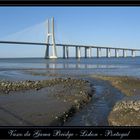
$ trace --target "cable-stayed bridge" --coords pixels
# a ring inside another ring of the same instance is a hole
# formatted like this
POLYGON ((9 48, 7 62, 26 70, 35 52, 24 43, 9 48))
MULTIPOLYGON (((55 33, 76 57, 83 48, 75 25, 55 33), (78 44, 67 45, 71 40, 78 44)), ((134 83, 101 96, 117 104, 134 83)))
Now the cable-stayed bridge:
POLYGON ((45 57, 46 58, 58 58, 57 51, 60 51, 56 49, 56 46, 63 48, 62 54, 63 58, 69 58, 70 54, 69 53, 69 48, 71 48, 71 47, 75 49, 75 58, 81 58, 81 48, 84 48, 84 53, 85 53, 84 57, 86 58, 90 58, 93 57, 92 53, 92 49, 96 49, 96 56, 98 57, 102 57, 101 52, 103 49, 106 50, 106 57, 111 57, 111 50, 114 50, 115 53, 114 57, 127 57, 127 53, 128 51, 131 52, 131 56, 134 57, 136 56, 136 52, 140 51, 140 49, 121 48, 105 47, 101 46, 97 46, 79 45, 63 44, 59 44, 55 43, 55 39, 54 24, 54 18, 51 19, 51 25, 49 20, 47 20, 47 39, 46 43, 42 42, 24 41, 16 41, 4 40, 0 40, 0 44, 11 44, 28 45, 39 45, 46 46, 45 57), (50 49, 51 46, 52 52, 49 51, 50 49), (120 52, 122 52, 122 55, 120 55, 120 52), (50 42, 51 39, 51 44, 50 42))

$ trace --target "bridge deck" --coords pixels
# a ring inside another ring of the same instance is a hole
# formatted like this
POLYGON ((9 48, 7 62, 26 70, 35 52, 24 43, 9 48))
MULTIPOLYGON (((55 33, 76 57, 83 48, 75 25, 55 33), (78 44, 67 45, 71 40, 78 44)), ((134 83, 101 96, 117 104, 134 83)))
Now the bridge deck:
MULTIPOLYGON (((81 45, 76 45, 72 44, 74 45, 68 44, 56 44, 54 45, 59 46, 74 47, 80 47, 91 48, 89 47, 94 48, 108 49, 112 49, 125 50, 129 50, 132 51, 130 50, 136 51, 140 51, 140 49, 136 49, 124 48, 110 47, 95 46, 81 45)), ((0 44, 19 44, 23 45, 21 44, 25 45, 23 44, 28 45, 53 45, 51 44, 44 43, 38 42, 24 42, 20 41, 22 42, 18 41, 0 41, 0 44)))

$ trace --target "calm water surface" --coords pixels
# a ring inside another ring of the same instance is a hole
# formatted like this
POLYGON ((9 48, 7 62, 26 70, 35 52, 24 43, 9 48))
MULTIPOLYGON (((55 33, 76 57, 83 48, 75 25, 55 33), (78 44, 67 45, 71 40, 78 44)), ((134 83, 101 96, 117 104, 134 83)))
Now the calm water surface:
POLYGON ((0 76, 10 77, 11 75, 11 78, 16 76, 19 77, 23 76, 25 73, 24 74, 21 72, 20 72, 16 70, 29 69, 34 69, 40 70, 45 72, 45 70, 50 70, 54 73, 57 72, 55 73, 83 74, 96 74, 115 75, 122 75, 129 76, 140 77, 140 57, 136 57, 132 58, 133 57, 129 57, 125 58, 90 58, 84 59, 86 58, 77 59, 73 58, 65 59, 54 59, 34 58, 1 58, 0 61, 0 76))

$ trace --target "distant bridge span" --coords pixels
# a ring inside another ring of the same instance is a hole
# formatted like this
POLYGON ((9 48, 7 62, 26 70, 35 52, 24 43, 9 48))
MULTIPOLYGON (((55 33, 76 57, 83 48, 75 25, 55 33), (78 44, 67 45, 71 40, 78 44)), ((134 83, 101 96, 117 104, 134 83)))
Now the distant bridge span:
MULTIPOLYGON (((71 44, 55 44, 56 46, 60 46, 73 47, 77 47, 92 48, 107 49, 112 49, 125 50, 132 51, 130 50, 136 51, 140 51, 140 49, 136 49, 126 48, 121 48, 113 47, 109 47, 105 46, 107 47, 100 46, 96 46, 92 45, 94 46, 90 45, 81 45, 75 44, 77 45, 71 44)), ((12 44, 27 45, 43 45, 48 46, 46 45, 52 46, 53 44, 44 43, 40 42, 34 42, 20 41, 0 41, 0 44, 12 44)))
MULTIPOLYGON (((63 47, 63 57, 66 58, 67 56, 67 59, 69 55, 68 52, 69 54, 68 49, 70 47, 75 47, 76 49, 76 58, 80 58, 81 57, 80 54, 80 48, 83 47, 85 48, 85 57, 92 57, 91 56, 90 51, 92 48, 96 48, 97 50, 97 57, 101 57, 100 54, 101 49, 106 49, 106 56, 109 57, 110 57, 111 54, 109 53, 111 53, 110 50, 115 50, 115 57, 119 57, 118 55, 118 51, 121 50, 123 51, 123 57, 126 57, 126 51, 131 51, 132 53, 133 58, 135 56, 134 52, 139 51, 140 51, 140 49, 136 49, 124 48, 106 47, 100 46, 94 46, 82 45, 66 44, 55 44, 55 46, 59 46, 63 47), (88 50, 90 55, 88 56, 87 56, 87 52, 88 50)), ((47 47, 54 45, 52 44, 45 43, 39 42, 35 42, 19 41, 0 41, 0 44, 12 44, 27 45, 38 45, 49 46, 47 47)))
POLYGON ((119 51, 122 51, 123 53, 122 57, 126 57, 127 55, 127 51, 131 51, 131 56, 134 57, 135 57, 135 52, 140 51, 140 49, 121 48, 108 47, 96 46, 79 45, 63 44, 57 44, 55 43, 54 28, 54 18, 52 18, 52 22, 51 26, 49 20, 47 20, 47 36, 46 43, 40 42, 30 42, 24 41, 26 42, 22 41, 0 41, 0 44, 13 44, 30 45, 42 45, 46 46, 45 57, 46 58, 57 58, 57 53, 56 46, 62 47, 63 49, 63 58, 68 58, 69 56, 69 47, 74 47, 75 49, 75 54, 76 58, 81 58, 81 48, 84 47, 85 49, 85 58, 89 57, 93 57, 92 56, 91 50, 94 48, 97 49, 97 57, 101 57, 101 51, 102 49, 106 49, 106 57, 111 57, 111 50, 115 50, 115 57, 119 57, 120 55, 119 56, 119 51), (50 45, 52 48, 52 55, 50 55, 49 51, 50 45), (49 43, 50 38, 51 36, 52 42, 53 43, 49 43))

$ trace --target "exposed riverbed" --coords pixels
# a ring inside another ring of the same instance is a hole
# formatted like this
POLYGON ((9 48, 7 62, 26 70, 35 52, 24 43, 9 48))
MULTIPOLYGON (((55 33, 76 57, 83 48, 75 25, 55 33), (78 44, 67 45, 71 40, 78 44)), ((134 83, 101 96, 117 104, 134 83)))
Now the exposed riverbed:
POLYGON ((93 84, 95 89, 95 94, 93 95, 91 100, 89 104, 84 107, 80 112, 78 112, 63 125, 70 126, 108 126, 108 116, 113 107, 115 103, 124 97, 124 95, 118 90, 112 86, 107 82, 105 82, 101 80, 89 77, 87 78, 86 78, 89 82, 93 84))
MULTIPOLYGON (((1 102, 0 113, 0 124, 4 126, 7 125, 42 125, 75 126, 107 126, 111 124, 109 119, 113 120, 114 125, 118 125, 114 122, 119 118, 119 116, 116 118, 112 111, 115 110, 114 108, 119 101, 123 100, 126 96, 130 96, 135 95, 139 96, 139 86, 140 82, 139 79, 126 77, 109 76, 97 75, 78 75, 56 74, 49 72, 45 74, 41 72, 37 72, 30 70, 26 71, 22 71, 22 73, 27 73, 36 78, 33 80, 16 80, 12 79, 8 81, 4 80, 0 81, 0 97, 1 102), (41 78, 41 75, 45 77, 42 79, 51 79, 49 80, 34 80, 37 78, 41 78), (110 113, 114 115, 114 117, 110 117, 110 113)), ((138 118, 139 122, 139 115, 135 114, 138 118)), ((129 117, 128 120, 125 124, 129 123, 129 117)), ((136 122, 133 123, 136 125, 136 122)), ((118 115, 121 113, 117 113, 118 115)))
POLYGON ((77 125, 82 126, 89 125, 96 126, 117 125, 121 125, 123 121, 117 122, 117 118, 114 117, 115 115, 116 108, 122 108, 122 110, 116 110, 120 113, 116 113, 118 114, 125 113, 123 109, 127 107, 130 104, 131 109, 127 111, 128 121, 124 123, 127 125, 138 124, 138 122, 133 122, 134 118, 132 116, 132 124, 128 123, 130 119, 129 118, 133 113, 139 121, 139 101, 135 100, 140 93, 140 80, 138 79, 140 76, 140 67, 139 63, 140 57, 134 58, 112 58, 108 59, 104 58, 95 59, 66 59, 48 60, 35 58, 19 59, 1 59, 0 68, 0 83, 4 83, 0 87, 1 92, 0 93, 1 106, 0 110, 1 116, 1 125, 12 125, 16 120, 20 120, 17 125, 55 125, 53 124, 70 126, 77 125), (86 98, 79 91, 83 88, 80 83, 78 89, 75 87, 77 83, 68 83, 64 81, 59 83, 60 78, 68 79, 71 78, 75 80, 84 80, 89 81, 88 84, 86 82, 84 87, 89 87, 90 82, 91 89, 90 100, 86 98), (46 80, 51 80, 54 79, 58 79, 59 87, 58 84, 45 83, 46 80), (77 104, 79 97, 81 97, 80 99, 85 101, 77 104), (68 110, 72 111, 73 113, 68 114, 68 110), (59 123, 51 123, 53 119, 54 121, 59 123), (59 118, 62 121, 55 121, 59 118), (2 115, 7 112, 7 116, 2 115), (31 124, 30 120, 35 120, 31 124), (136 109, 135 113, 132 108, 136 109), (20 118, 15 120, 14 117, 20 118), (129 99, 125 98, 125 97, 129 96, 129 99), (47 115, 50 113, 55 115, 47 115), (74 110, 73 105, 76 105, 74 110), (8 122, 13 120, 13 123, 8 122), (16 115, 18 111, 19 115, 16 115), (48 120, 52 120, 49 123, 48 120), (59 108, 60 104, 62 107, 59 108), (29 113, 31 115, 26 115, 29 113), (39 113, 36 111, 39 110, 39 113), (30 118, 35 117, 34 119, 30 118), (16 108, 18 108, 16 112, 16 108), (61 112, 59 115, 59 111, 61 112), (52 116, 54 117, 47 117, 52 116))
POLYGON ((59 125, 57 126, 63 125, 63 124, 67 119, 70 116, 90 101, 91 97, 94 92, 91 88, 90 82, 81 80, 68 78, 63 79, 58 78, 60 79, 45 80, 39 81, 22 81, 18 82, 4 81, 0 81, 0 125, 3 126, 23 126, 34 125, 32 126, 48 125, 46 126, 55 125, 59 125))

